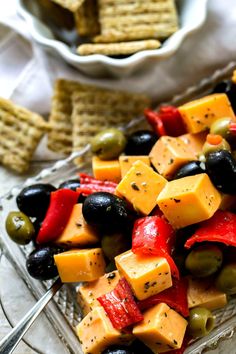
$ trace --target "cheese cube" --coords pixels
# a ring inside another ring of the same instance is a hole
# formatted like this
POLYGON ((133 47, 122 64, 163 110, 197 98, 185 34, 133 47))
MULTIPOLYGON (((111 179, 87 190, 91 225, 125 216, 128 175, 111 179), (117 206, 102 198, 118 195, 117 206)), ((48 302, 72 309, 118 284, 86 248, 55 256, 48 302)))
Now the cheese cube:
POLYGON ((149 156, 126 156, 122 155, 119 157, 119 161, 121 170, 121 177, 123 178, 131 167, 132 167, 133 163, 139 160, 146 164, 146 165, 150 166, 150 161, 149 156))
POLYGON ((54 258, 62 283, 71 282, 92 281, 97 279, 105 273, 105 261, 102 252, 102 248, 94 248, 90 249, 74 249, 61 253, 54 255, 54 258))
POLYGON ((198 306, 206 307, 211 310, 214 310, 226 306, 227 302, 227 298, 226 294, 221 291, 217 290, 215 286, 212 283, 212 279, 196 279, 188 276, 188 288, 187 293, 188 307, 191 308, 198 306))
POLYGON ((181 228, 210 218, 216 211, 218 209, 221 202, 221 196, 210 180, 207 174, 203 173, 198 175, 185 177, 168 182, 163 190, 159 195, 157 199, 157 204, 167 219, 174 228, 181 228))
POLYGON ((130 250, 115 257, 115 261, 117 268, 122 276, 124 276, 129 283, 132 288, 135 295, 139 300, 143 300, 164 290, 172 286, 172 281, 170 268, 168 263, 165 258, 154 256, 140 256, 135 254, 130 250))
POLYGON ((235 121, 235 116, 233 111, 229 100, 226 94, 222 93, 223 94, 215 94, 209 95, 199 99, 189 102, 179 107, 178 109, 186 126, 188 132, 193 133, 197 133, 210 128, 211 124, 219 118, 228 117, 235 121))
POLYGON ((153 171, 153 169, 141 161, 136 161, 118 185, 116 189, 118 195, 124 197, 129 202, 133 205, 134 209, 145 215, 148 215, 156 205, 156 199, 159 194, 167 182, 162 176, 153 171))
POLYGON ((100 304, 97 300, 98 297, 109 292, 113 290, 117 284, 120 278, 118 271, 114 271, 104 275, 98 279, 94 281, 84 284, 79 287, 77 299, 80 305, 84 315, 85 315, 96 307, 101 305, 100 304))
POLYGON ((118 160, 102 160, 97 157, 98 156, 93 156, 92 160, 92 164, 93 174, 96 179, 103 180, 108 180, 117 183, 121 180, 121 172, 120 165, 118 160))
POLYGON ((181 348, 187 325, 187 321, 180 315, 164 303, 160 303, 147 310, 143 315, 144 316, 144 320, 135 326, 132 333, 142 341, 152 350, 154 354, 165 352, 173 349, 177 349, 181 348))
POLYGON ((173 137, 165 136, 161 136, 155 144, 152 149, 149 155, 152 164, 160 174, 164 177, 168 179, 172 178, 175 173, 180 167, 184 165, 188 162, 196 160, 196 156, 188 146, 188 145, 184 143, 181 139, 173 137))
POLYGON ((77 246, 83 246, 88 245, 95 244, 99 242, 99 238, 94 228, 87 224, 83 216, 82 211, 82 204, 75 204, 72 211, 70 218, 66 226, 61 235, 55 242, 60 245, 69 245, 74 247, 77 246))
POLYGON ((119 344, 129 344, 133 337, 131 334, 127 334, 120 331, 114 328, 107 315, 103 307, 100 306, 95 308, 94 310, 87 314, 87 315, 79 324, 76 329, 82 348, 84 354, 99 354, 103 352, 106 348, 112 345, 119 344))
POLYGON ((204 144, 206 140, 207 132, 203 131, 205 132, 202 132, 194 134, 190 133, 179 136, 179 139, 183 141, 188 147, 188 150, 192 150, 191 151, 197 159, 202 152, 203 143, 204 144))

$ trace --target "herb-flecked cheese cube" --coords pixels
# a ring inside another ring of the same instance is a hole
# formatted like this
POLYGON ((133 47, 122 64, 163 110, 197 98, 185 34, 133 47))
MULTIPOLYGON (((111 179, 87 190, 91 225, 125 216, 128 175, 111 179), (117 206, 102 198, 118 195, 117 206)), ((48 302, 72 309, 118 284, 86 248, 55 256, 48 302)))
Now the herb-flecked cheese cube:
POLYGON ((149 155, 152 164, 161 175, 167 179, 171 179, 177 170, 188 162, 196 160, 196 156, 192 151, 187 144, 186 144, 179 138, 172 137, 166 136, 161 136, 155 144, 152 149, 149 155))
POLYGON ((117 268, 122 276, 124 276, 130 285, 135 295, 139 300, 143 300, 164 290, 172 286, 172 281, 170 268, 168 263, 165 258, 154 256, 142 256, 134 254, 131 250, 129 250, 115 257, 115 261, 117 268))
POLYGON ((85 315, 95 308, 95 307, 100 306, 100 304, 97 300, 98 297, 109 292, 113 290, 117 284, 120 278, 118 271, 114 271, 104 275, 98 279, 94 281, 83 284, 79 287, 77 298, 78 302, 79 303, 84 315, 85 315))
POLYGON ((61 235, 55 242, 60 245, 69 245, 74 247, 78 246, 83 246, 95 244, 99 242, 99 237, 94 228, 87 224, 83 216, 82 211, 82 204, 74 204, 70 218, 66 226, 61 235))
POLYGON ((156 205, 156 201, 157 197, 167 182, 164 178, 157 173, 150 167, 141 161, 136 161, 126 174, 117 187, 116 191, 119 196, 123 197, 129 202, 133 205, 134 209, 143 214, 148 215, 153 209, 156 205))
POLYGON ((167 219, 173 227, 178 229, 210 218, 216 211, 218 209, 221 202, 221 195, 213 185, 207 174, 203 173, 201 174, 182 178, 168 182, 165 187, 159 195, 157 199, 157 204, 167 219))
POLYGON ((130 168, 132 167, 133 163, 139 160, 143 162, 147 165, 150 166, 150 160, 149 156, 126 156, 122 155, 119 157, 119 161, 121 170, 121 177, 123 178, 130 168))
POLYGON ((235 121, 235 115, 233 111, 229 100, 226 94, 222 93, 223 94, 215 94, 209 95, 199 99, 189 102, 179 107, 178 109, 182 117, 184 123, 189 133, 197 133, 210 128, 211 124, 219 118, 228 117, 235 121))
POLYGON ((119 160, 102 160, 97 157, 98 156, 93 156, 92 160, 92 164, 93 174, 96 179, 103 180, 108 180, 117 183, 121 180, 121 170, 119 160))
POLYGON ((187 293, 188 307, 191 308, 198 306, 201 306, 213 310, 224 307, 227 303, 227 298, 226 294, 221 291, 216 289, 216 288, 212 282, 212 279, 197 279, 192 277, 188 277, 188 288, 187 293))
POLYGON ((100 354, 109 346, 117 344, 117 345, 128 344, 132 341, 133 337, 132 334, 127 334, 120 331, 114 328, 105 311, 103 307, 100 306, 95 308, 95 309, 86 315, 76 328, 77 334, 81 343, 83 352, 85 354, 100 354))
POLYGON ((202 147, 206 140, 207 132, 203 131, 205 132, 195 133, 197 134, 190 133, 179 136, 179 139, 183 141, 188 147, 189 151, 190 149, 194 155, 194 156, 198 158, 202 152, 202 147))
POLYGON ((71 282, 92 281, 97 279, 105 273, 105 262, 101 248, 93 248, 89 249, 74 249, 61 253, 54 255, 54 259, 59 273, 62 283, 71 282))
POLYGON ((175 349, 181 348, 187 325, 187 321, 180 315, 176 311, 172 310, 169 306, 164 303, 160 303, 147 310, 143 315, 145 320, 134 326, 133 330, 133 334, 146 344, 153 352, 155 354, 166 352, 175 349))

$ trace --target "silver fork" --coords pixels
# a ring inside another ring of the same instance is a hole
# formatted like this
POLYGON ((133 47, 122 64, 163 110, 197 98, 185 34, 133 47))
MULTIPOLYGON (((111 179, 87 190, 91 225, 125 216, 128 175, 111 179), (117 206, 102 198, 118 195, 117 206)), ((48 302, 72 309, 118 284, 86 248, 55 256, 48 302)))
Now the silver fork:
POLYGON ((22 319, 0 342, 0 354, 8 354, 12 353, 20 341, 28 330, 39 315, 48 303, 53 297, 60 288, 61 288, 62 284, 59 277, 48 290, 26 315, 22 319))

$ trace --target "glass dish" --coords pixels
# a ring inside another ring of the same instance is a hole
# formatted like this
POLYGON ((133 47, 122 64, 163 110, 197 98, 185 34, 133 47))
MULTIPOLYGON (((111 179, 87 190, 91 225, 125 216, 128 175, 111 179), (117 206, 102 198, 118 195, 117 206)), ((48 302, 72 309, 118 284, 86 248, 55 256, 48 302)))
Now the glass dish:
MULTIPOLYGON (((9 239, 5 231, 4 225, 4 221, 9 211, 16 209, 15 197, 24 186, 40 182, 51 183, 56 186, 62 181, 75 176, 78 171, 83 171, 88 172, 92 169, 87 159, 89 147, 87 145, 84 149, 64 160, 59 161, 50 168, 42 171, 35 177, 28 179, 23 186, 17 186, 1 199, 0 232, 0 245, 4 255, 1 260, 1 267, 0 276, 6 269, 10 267, 12 272, 16 272, 19 281, 13 284, 20 284, 14 286, 5 275, 5 283, 0 284, 0 297, 3 307, 9 297, 13 297, 12 302, 8 304, 8 314, 9 320, 15 324, 19 320, 16 309, 16 300, 17 302, 17 309, 22 308, 26 313, 25 304, 28 295, 33 296, 33 301, 37 300, 44 294, 46 289, 51 285, 52 281, 40 282, 30 277, 25 268, 25 257, 31 250, 31 246, 20 247, 9 239), (79 156, 83 156, 84 162, 77 168, 73 163, 73 159, 79 156)), ((78 353, 83 354, 78 340, 74 331, 74 327, 81 319, 81 313, 78 305, 76 301, 76 285, 70 284, 65 284, 46 308, 45 313, 45 319, 38 319, 37 322, 43 321, 47 321, 45 329, 49 326, 47 342, 48 340, 49 345, 40 339, 45 337, 45 333, 41 336, 37 330, 35 335, 28 336, 26 340, 38 353, 78 353)), ((220 341, 232 337, 236 328, 236 298, 232 298, 226 308, 215 311, 216 319, 216 324, 215 328, 209 336, 195 341, 191 344, 185 352, 185 354, 198 354, 217 347, 220 341)), ((183 93, 174 97, 170 103, 177 105, 210 92, 215 83, 230 77, 232 70, 236 68, 236 62, 232 62, 225 68, 217 71, 209 78, 202 81, 197 85, 188 89, 183 93)), ((129 124, 128 129, 132 129, 144 119, 142 117, 134 120, 129 124)))

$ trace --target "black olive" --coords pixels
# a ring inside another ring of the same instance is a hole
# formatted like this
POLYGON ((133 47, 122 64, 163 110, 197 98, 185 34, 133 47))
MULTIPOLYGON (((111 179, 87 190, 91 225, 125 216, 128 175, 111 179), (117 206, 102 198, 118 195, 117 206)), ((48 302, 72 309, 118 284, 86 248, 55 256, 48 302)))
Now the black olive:
POLYGON ((174 179, 182 178, 187 176, 191 176, 203 173, 206 171, 201 168, 201 162, 197 161, 191 161, 180 168, 176 173, 174 179))
POLYGON ((28 216, 34 217, 38 217, 42 219, 45 215, 50 201, 50 193, 56 190, 56 188, 50 184, 34 184, 23 189, 19 194, 16 199, 17 205, 20 210, 28 216))
POLYGON ((47 246, 35 250, 29 255, 26 262, 26 266, 27 270, 31 276, 39 280, 46 280, 51 279, 58 275, 57 267, 56 267, 53 256, 56 254, 63 252, 63 249, 62 249, 58 247, 53 247, 47 246))
POLYGON ((158 138, 156 134, 154 132, 147 130, 141 130, 131 134, 128 138, 128 139, 125 150, 125 154, 128 155, 148 155, 151 150, 153 146, 156 142, 158 138))
POLYGON ((122 346, 116 345, 118 346, 112 346, 103 351, 102 354, 136 354, 132 349, 127 346, 122 346))
POLYGON ((206 164, 206 171, 215 187, 222 192, 227 194, 236 194, 236 162, 230 152, 226 150, 216 151, 211 153, 207 156, 205 166, 206 164))
POLYGON ((107 192, 97 192, 88 196, 85 200, 83 204, 82 212, 85 219, 87 223, 98 228, 99 229, 108 233, 114 233, 126 228, 129 223, 130 219, 130 213, 128 209, 125 201, 117 196, 107 192))
POLYGON ((70 189, 76 191, 76 189, 80 187, 80 180, 78 179, 73 179, 65 181, 59 185, 58 189, 70 189))
POLYGON ((236 94, 236 84, 231 81, 232 80, 225 80, 217 84, 213 90, 213 93, 225 93, 228 97, 234 111, 235 113, 236 111, 236 98, 235 100, 236 94))

